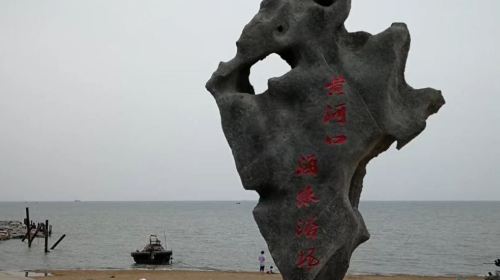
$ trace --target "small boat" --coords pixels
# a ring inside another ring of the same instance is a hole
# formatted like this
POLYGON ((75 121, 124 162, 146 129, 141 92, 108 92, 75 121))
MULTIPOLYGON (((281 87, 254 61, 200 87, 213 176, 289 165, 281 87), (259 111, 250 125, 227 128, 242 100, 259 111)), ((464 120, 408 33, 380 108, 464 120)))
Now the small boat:
POLYGON ((137 250, 136 252, 132 252, 131 255, 136 263, 139 264, 157 265, 170 264, 171 262, 172 251, 164 249, 156 235, 151 235, 150 237, 149 244, 146 245, 142 251, 137 250))

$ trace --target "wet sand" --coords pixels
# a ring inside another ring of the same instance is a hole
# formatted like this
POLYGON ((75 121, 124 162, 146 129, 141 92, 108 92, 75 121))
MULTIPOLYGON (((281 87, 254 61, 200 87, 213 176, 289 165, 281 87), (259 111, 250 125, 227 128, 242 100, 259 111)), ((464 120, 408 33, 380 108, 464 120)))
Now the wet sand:
MULTIPOLYGON (((282 279, 280 274, 266 274, 247 272, 204 272, 182 271, 162 271, 140 270, 123 270, 93 271, 74 270, 70 271, 52 271, 47 280, 108 280, 112 279, 123 280, 138 280, 142 279, 153 280, 265 280, 263 279, 277 280, 282 279)), ((397 275, 399 276, 348 276, 346 280, 456 280, 458 277, 434 277, 397 275)), ((474 280, 483 280, 479 277, 467 277, 461 279, 474 280)), ((42 279, 46 277, 41 277, 37 279, 42 279)))

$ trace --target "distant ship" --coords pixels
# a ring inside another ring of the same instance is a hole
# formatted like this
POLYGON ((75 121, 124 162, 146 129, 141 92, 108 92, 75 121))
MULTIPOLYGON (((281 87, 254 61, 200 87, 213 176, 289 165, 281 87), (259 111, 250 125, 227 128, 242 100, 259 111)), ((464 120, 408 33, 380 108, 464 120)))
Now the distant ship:
POLYGON ((136 263, 139 264, 157 265, 170 264, 171 262, 172 251, 164 249, 156 235, 151 235, 150 237, 149 244, 146 245, 142 251, 131 252, 131 255, 136 263))

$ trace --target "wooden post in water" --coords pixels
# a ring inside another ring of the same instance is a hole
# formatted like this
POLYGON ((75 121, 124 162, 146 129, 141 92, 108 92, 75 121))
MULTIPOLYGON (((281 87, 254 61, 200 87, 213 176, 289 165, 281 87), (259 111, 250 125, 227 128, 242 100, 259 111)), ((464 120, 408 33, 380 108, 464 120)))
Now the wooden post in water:
POLYGON ((35 239, 39 231, 40 227, 37 227, 35 232, 34 234, 29 241, 29 247, 31 248, 32 241, 35 239))
POLYGON ((26 223, 25 221, 27 228, 27 234, 26 234, 28 241, 28 246, 31 247, 31 236, 30 238, 31 227, 29 213, 29 207, 26 207, 26 223))
POLYGON ((28 237, 28 231, 24 236, 21 241, 24 242, 28 237))
POLYGON ((58 245, 66 236, 66 234, 63 234, 60 238, 50 249, 50 250, 54 250, 58 245))
POLYGON ((49 220, 46 220, 45 223, 44 231, 45 247, 45 253, 49 253, 48 246, 49 229, 49 220))

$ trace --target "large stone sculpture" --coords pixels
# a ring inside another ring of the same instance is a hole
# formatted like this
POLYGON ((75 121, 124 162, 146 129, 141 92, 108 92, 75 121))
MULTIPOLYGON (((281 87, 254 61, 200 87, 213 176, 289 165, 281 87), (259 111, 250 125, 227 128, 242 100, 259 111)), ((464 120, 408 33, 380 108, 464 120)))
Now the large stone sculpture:
POLYGON ((440 92, 429 88, 415 90, 405 82, 404 71, 411 38, 405 24, 397 23, 376 36, 364 32, 350 33, 343 26, 350 10, 350 0, 264 0, 258 13, 246 27, 237 43, 237 57, 226 63, 222 63, 207 84, 207 89, 213 94, 220 110, 224 132, 231 147, 244 188, 259 192, 260 200, 254 211, 254 217, 285 280, 342 279, 347 271, 352 253, 357 246, 369 239, 369 234, 358 208, 367 163, 396 141, 398 150, 424 130, 428 116, 437 112, 444 102, 440 92), (248 78, 251 66, 273 53, 277 53, 293 68, 281 77, 269 79, 267 91, 256 96, 248 78))

